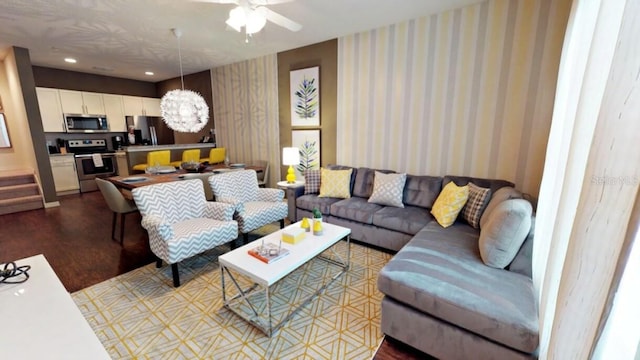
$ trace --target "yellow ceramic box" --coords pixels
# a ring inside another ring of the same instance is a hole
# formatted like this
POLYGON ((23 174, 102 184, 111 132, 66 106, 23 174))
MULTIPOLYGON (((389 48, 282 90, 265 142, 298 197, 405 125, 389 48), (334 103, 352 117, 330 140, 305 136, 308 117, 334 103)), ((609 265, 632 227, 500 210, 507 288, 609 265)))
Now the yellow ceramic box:
POLYGON ((306 235, 305 230, 299 227, 287 227, 289 228, 285 228, 282 232, 282 240, 287 243, 294 244, 298 243, 299 242, 304 239, 306 235))

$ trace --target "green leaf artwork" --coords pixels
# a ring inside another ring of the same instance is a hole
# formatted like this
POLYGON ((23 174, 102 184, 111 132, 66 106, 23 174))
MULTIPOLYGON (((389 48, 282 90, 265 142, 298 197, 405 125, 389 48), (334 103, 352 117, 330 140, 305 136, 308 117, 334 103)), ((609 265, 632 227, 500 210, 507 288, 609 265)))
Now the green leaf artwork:
POLYGON ((298 85, 298 90, 294 93, 297 98, 295 109, 296 114, 302 119, 309 119, 315 117, 318 109, 318 92, 315 83, 316 79, 313 78, 309 80, 305 76, 298 85))
POLYGON ((297 170, 302 174, 304 174, 304 171, 308 169, 313 169, 319 167, 318 158, 318 151, 317 146, 315 141, 310 141, 306 140, 299 148, 300 162, 297 166, 297 170))

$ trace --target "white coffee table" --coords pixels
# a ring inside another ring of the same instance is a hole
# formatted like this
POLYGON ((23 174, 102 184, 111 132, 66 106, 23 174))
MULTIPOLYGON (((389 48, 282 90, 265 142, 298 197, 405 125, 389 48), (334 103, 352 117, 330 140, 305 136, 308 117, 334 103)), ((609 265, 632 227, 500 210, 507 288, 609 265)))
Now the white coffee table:
POLYGON ((3 330, 0 336, 0 359, 111 359, 109 355, 65 288, 43 255, 42 254, 15 261, 17 266, 30 265, 29 278, 26 282, 18 284, 0 284, 0 323, 3 330))
MULTIPOLYGON (((247 251, 259 246, 261 242, 279 244, 281 237, 282 229, 218 257, 221 270, 222 291, 224 306, 261 330, 270 337, 277 330, 299 310, 334 281, 348 270, 350 265, 350 229, 335 225, 323 223, 323 235, 315 236, 309 232, 304 240, 294 245, 282 242, 282 247, 290 251, 289 255, 269 264, 265 263, 249 255, 247 251), (339 270, 331 279, 303 301, 300 305, 294 308, 277 324, 273 324, 272 301, 272 287, 288 275, 314 258, 322 259, 330 266, 337 266, 339 270), (334 251, 333 247, 339 243, 342 239, 346 239, 346 258, 342 257, 334 251), (236 294, 227 295, 227 278, 236 290, 236 294), (247 287, 241 285, 242 278, 252 283, 247 287), (320 255, 326 251, 332 252, 332 258, 320 255)), ((300 227, 299 222, 289 226, 300 227)))

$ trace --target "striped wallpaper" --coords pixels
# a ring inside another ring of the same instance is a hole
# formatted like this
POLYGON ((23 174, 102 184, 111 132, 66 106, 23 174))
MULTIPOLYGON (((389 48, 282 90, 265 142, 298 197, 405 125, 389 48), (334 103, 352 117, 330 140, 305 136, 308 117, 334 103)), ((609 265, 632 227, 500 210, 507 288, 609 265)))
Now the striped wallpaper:
POLYGON ((416 174, 441 175, 449 174, 508 179, 516 183, 516 187, 537 198, 542 174, 545 150, 550 125, 561 47, 571 1, 527 1, 491 0, 471 6, 340 38, 338 44, 338 86, 337 163, 390 169, 416 174))
POLYGON ((255 160, 268 160, 270 165, 269 186, 275 187, 276 182, 280 180, 280 154, 278 110, 277 67, 277 57, 276 54, 220 67, 212 69, 213 108, 217 142, 219 147, 226 147, 231 162, 250 163, 255 160))

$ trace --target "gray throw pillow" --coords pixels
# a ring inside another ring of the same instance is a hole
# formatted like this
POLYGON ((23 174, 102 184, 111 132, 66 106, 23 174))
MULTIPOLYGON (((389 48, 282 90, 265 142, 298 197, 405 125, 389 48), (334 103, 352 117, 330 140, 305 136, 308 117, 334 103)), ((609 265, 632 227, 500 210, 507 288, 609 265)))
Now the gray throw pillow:
POLYGON ((502 202, 509 199, 522 199, 522 193, 514 188, 512 187, 502 187, 494 192, 491 197, 491 199, 486 207, 483 212, 479 223, 481 230, 485 225, 490 215, 495 208, 502 202))
POLYGON ((486 265, 497 268, 504 268, 512 262, 526 238, 531 228, 532 205, 524 199, 509 199, 500 203, 491 213, 487 222, 480 232, 479 245, 480 254, 483 261, 486 265))
POLYGON ((371 196, 368 200, 368 202, 383 205, 404 208, 404 204, 402 203, 403 197, 403 192, 406 180, 406 173, 398 174, 386 174, 381 172, 375 171, 373 191, 371 196))

